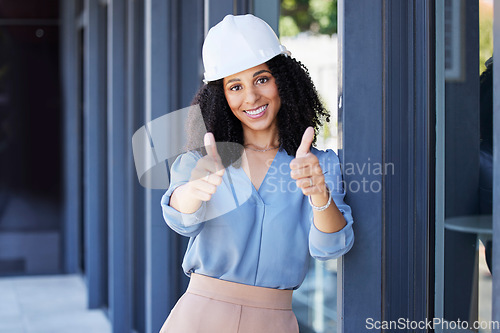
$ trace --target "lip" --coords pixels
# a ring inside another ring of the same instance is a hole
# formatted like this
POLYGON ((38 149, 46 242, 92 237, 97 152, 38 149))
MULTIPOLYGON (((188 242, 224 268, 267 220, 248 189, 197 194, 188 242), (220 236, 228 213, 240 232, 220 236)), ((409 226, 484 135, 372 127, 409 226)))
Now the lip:
POLYGON ((248 117, 252 119, 256 119, 262 117, 266 112, 269 105, 267 103, 266 105, 260 106, 256 108, 252 109, 244 110, 244 112, 248 117), (249 112, 253 112, 258 110, 260 109, 263 108, 263 110, 256 114, 247 113, 249 112))

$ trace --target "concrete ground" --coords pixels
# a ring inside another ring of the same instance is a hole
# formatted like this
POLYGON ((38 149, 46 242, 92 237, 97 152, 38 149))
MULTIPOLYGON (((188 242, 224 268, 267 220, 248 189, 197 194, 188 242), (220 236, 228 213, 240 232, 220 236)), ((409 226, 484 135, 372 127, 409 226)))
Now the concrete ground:
POLYGON ((109 322, 102 310, 87 310, 86 286, 79 275, 60 275, 56 276, 0 277, 0 333, 111 333, 111 328, 109 322))

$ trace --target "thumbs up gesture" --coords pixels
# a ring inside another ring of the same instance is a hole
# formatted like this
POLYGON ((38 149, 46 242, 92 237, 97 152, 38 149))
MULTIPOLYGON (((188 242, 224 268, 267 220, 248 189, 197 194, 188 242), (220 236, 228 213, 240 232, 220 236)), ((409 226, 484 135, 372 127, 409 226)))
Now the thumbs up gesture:
POLYGON ((209 132, 205 134, 204 142, 207 155, 197 161, 196 167, 192 170, 190 180, 188 184, 188 188, 191 195, 191 198, 203 201, 209 201, 218 188, 216 187, 222 183, 222 177, 224 173, 224 168, 216 146, 214 135, 209 132))
POLYGON ((323 194, 327 193, 326 190, 325 180, 318 158, 309 151, 314 138, 314 130, 312 127, 308 127, 304 132, 301 143, 296 152, 296 158, 290 162, 291 174, 291 178, 296 180, 296 184, 302 191, 304 195, 308 195, 323 194))

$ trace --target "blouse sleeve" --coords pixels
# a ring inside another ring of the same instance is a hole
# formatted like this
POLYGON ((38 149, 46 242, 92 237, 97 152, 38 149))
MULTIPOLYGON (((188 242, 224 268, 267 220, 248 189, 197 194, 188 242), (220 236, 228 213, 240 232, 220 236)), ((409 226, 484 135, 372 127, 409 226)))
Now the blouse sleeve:
POLYGON ((346 226, 342 229, 333 233, 326 233, 317 229, 313 222, 313 213, 311 208, 311 226, 309 236, 309 248, 311 256, 317 259, 322 260, 334 259, 339 257, 348 252, 352 247, 354 240, 354 235, 352 227, 353 221, 350 206, 344 202, 345 192, 343 185, 343 178, 339 159, 336 153, 332 150, 322 151, 315 150, 321 167, 325 177, 325 181, 331 193, 333 200, 344 217, 346 221, 346 226))
POLYGON ((197 235, 202 229, 205 221, 206 203, 203 201, 200 207, 196 212, 189 214, 182 213, 170 206, 170 199, 172 194, 176 188, 187 183, 191 177, 191 172, 196 165, 197 161, 200 157, 199 155, 193 152, 188 152, 177 157, 171 168, 171 182, 168 189, 161 199, 161 203, 164 219, 171 229, 184 236, 193 237, 197 235))

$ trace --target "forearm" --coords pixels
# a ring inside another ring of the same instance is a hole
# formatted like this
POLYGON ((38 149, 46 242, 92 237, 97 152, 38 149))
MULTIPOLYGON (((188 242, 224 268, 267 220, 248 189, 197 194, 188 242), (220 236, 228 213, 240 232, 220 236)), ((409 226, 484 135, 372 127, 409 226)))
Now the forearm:
POLYGON ((169 205, 173 208, 182 213, 187 214, 191 214, 195 212, 201 207, 202 201, 196 198, 191 194, 188 184, 184 184, 175 189, 171 196, 169 205))
MULTIPOLYGON (((347 224, 344 217, 332 199, 329 207, 322 211, 318 211, 313 209, 313 218, 314 224, 318 230, 327 233, 331 233, 339 231, 347 224)), ((311 200, 314 206, 321 207, 325 205, 328 201, 328 192, 325 190, 320 193, 311 195, 311 200)))

